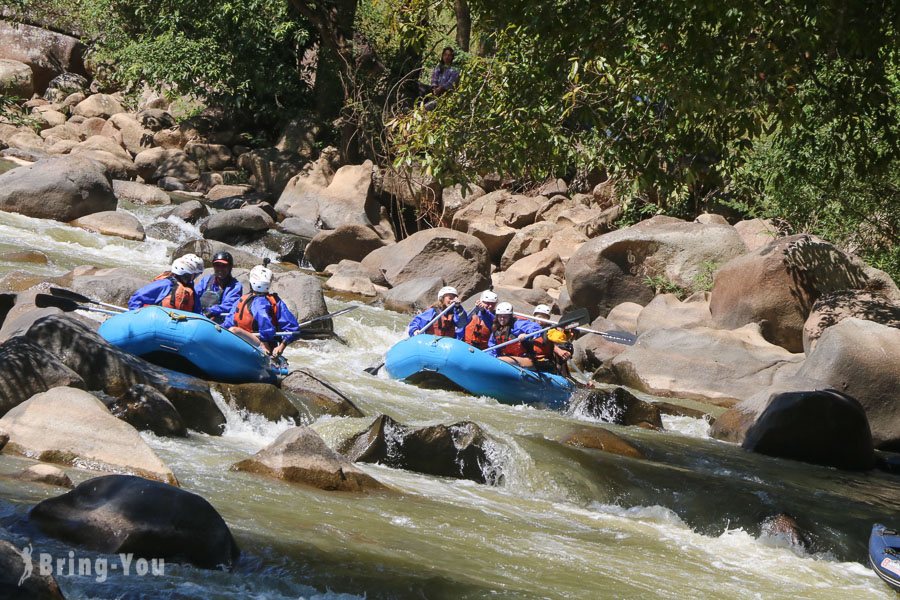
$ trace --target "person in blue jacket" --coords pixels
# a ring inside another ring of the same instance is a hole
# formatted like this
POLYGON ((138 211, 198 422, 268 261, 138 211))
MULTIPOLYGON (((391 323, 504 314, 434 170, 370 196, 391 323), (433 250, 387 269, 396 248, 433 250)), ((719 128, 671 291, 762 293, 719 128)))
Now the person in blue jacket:
POLYGON ((277 295, 268 293, 273 276, 273 272, 260 264, 251 270, 249 277, 251 293, 244 295, 235 305, 221 325, 234 333, 261 347, 268 355, 279 356, 287 345, 296 339, 298 335, 276 336, 276 333, 283 332, 291 333, 300 331, 297 320, 285 304, 277 295))
POLYGON ((213 265, 214 273, 203 277, 195 287, 196 297, 201 304, 207 304, 202 309, 203 315, 215 322, 221 324, 242 296, 242 284, 232 276, 233 258, 229 252, 218 252, 213 259, 213 265), (205 293, 209 296, 214 295, 216 299, 212 302, 203 302, 205 293))
POLYGON ((136 310, 145 306, 156 305, 191 312, 200 312, 193 284, 196 275, 203 271, 203 260, 191 254, 176 259, 172 264, 169 270, 158 276, 155 280, 136 291, 129 300, 128 305, 129 310, 136 310))
POLYGON ((423 333, 446 337, 452 337, 460 340, 464 339, 465 330, 469 317, 459 302, 457 290, 451 286, 445 286, 438 291, 438 301, 427 310, 413 319, 409 326, 408 333, 410 337, 423 333), (452 304, 453 308, 425 330, 425 326, 452 304))
POLYGON ((540 331, 541 327, 538 323, 527 319, 518 319, 514 317, 512 303, 504 302, 497 305, 491 336, 488 341, 488 353, 506 362, 525 368, 534 368, 534 360, 530 355, 529 344, 517 342, 496 350, 493 347, 512 340, 523 340, 531 333, 540 331))

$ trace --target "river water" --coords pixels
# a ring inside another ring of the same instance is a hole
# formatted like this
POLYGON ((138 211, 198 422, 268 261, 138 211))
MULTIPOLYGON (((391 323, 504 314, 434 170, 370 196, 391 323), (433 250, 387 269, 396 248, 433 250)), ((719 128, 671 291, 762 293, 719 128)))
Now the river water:
MULTIPOLYGON (((243 553, 233 572, 211 571, 167 563, 163 575, 109 572, 103 582, 96 572, 66 573, 56 577, 67 598, 250 598, 254 599, 423 598, 897 598, 865 565, 867 536, 873 522, 899 522, 900 477, 879 472, 856 474, 751 454, 733 445, 708 439, 706 421, 684 417, 665 417, 666 432, 596 423, 585 417, 520 406, 514 407, 453 392, 426 390, 361 372, 404 335, 408 317, 365 305, 337 320, 335 330, 348 344, 330 341, 291 346, 286 354, 292 364, 325 375, 359 406, 366 418, 324 418, 311 425, 331 446, 367 427, 382 412, 404 424, 417 426, 470 420, 479 423, 493 438, 491 485, 427 476, 366 463, 358 466, 392 489, 387 494, 357 495, 318 491, 228 470, 230 465, 261 449, 290 425, 239 413, 219 400, 229 422, 222 438, 193 433, 185 440, 142 435, 174 472, 185 489, 204 496, 225 517, 243 553), (648 457, 641 460, 563 446, 554 440, 583 426, 605 427, 628 440, 648 457), (761 532, 760 522, 782 511, 793 515, 808 534, 805 546, 761 532)), ((151 240, 142 244, 88 233, 61 224, 0 212, 0 252, 33 247, 51 257, 48 266, 0 262, 0 276, 21 268, 43 275, 59 275, 78 265, 125 266, 152 276, 164 267, 173 243, 151 240)), ((4 455, 0 457, 0 538, 64 558, 71 548, 40 535, 27 523, 27 510, 39 500, 59 494, 60 489, 3 478, 33 462, 4 455)), ((126 207, 148 225, 163 209, 126 207)), ((69 468, 65 469, 76 484, 96 474, 69 468)), ((103 558, 79 549, 77 557, 103 558)), ((331 310, 348 304, 329 300, 331 310)))

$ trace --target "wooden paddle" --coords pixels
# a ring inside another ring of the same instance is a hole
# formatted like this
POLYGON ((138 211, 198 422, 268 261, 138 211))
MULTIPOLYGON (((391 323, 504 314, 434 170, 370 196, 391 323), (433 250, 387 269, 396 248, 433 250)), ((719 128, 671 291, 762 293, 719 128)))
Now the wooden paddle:
MULTIPOLYGON (((634 345, 637 339, 636 335, 627 332, 617 331, 611 331, 607 332, 595 330, 580 326, 574 328, 582 332, 600 335, 609 341, 625 345, 634 345)), ((551 320, 521 313, 513 313, 517 316, 545 323, 551 324, 556 323, 551 320)))

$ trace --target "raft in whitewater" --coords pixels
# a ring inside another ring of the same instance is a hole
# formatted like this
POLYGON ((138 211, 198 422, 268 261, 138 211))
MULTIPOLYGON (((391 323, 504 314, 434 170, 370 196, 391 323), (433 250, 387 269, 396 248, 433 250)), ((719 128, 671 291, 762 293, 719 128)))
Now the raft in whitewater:
POLYGON ((869 542, 869 561, 871 566, 882 580, 892 587, 895 591, 900 592, 900 532, 889 530, 885 526, 876 524, 872 530, 869 542))
POLYGON ((559 375, 528 370, 507 363, 462 341, 447 337, 421 334, 399 342, 390 349, 385 360, 385 368, 389 376, 416 384, 439 385, 460 388, 475 395, 492 397, 505 404, 543 404, 554 409, 563 408, 576 388, 572 382, 559 375))
POLYGON ((147 306, 139 309, 114 315, 100 325, 99 334, 109 342, 127 352, 141 357, 161 366, 206 379, 230 383, 275 383, 279 374, 285 374, 283 368, 273 363, 270 357, 257 347, 210 320, 198 314, 157 306, 147 306))

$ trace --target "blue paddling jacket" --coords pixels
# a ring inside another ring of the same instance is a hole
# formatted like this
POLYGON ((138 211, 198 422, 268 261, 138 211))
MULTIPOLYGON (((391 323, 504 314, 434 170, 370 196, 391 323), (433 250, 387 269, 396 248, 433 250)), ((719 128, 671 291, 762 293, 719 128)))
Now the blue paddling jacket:
POLYGON ((151 282, 136 291, 129 300, 128 305, 129 310, 135 310, 147 305, 158 305, 170 308, 176 308, 190 312, 199 312, 199 304, 192 285, 177 284, 170 278, 162 278, 151 282), (178 290, 175 285, 183 286, 185 293, 188 289, 191 294, 177 294, 178 290), (182 300, 189 302, 188 306, 179 305, 182 300), (178 296, 177 302, 173 304, 173 296, 178 296), (186 300, 189 295, 192 301, 186 300))
POLYGON ((520 344, 512 344, 497 351, 492 347, 500 344, 518 337, 519 335, 532 333, 540 331, 541 327, 538 323, 525 319, 515 319, 512 324, 509 334, 501 339, 496 339, 493 332, 488 341, 488 349, 485 351, 493 356, 504 355, 520 356, 525 354, 525 351, 520 344))
MULTIPOLYGON (((465 327, 468 323, 469 319, 468 315, 461 305, 456 304, 452 310, 439 320, 432 325, 425 333, 447 337, 453 337, 460 340, 464 338, 465 327)), ((414 318, 410 324, 408 330, 408 335, 413 336, 416 330, 421 329, 439 314, 443 311, 432 307, 414 318)))
POLYGON ((230 277, 223 290, 213 273, 202 278, 197 285, 195 289, 195 294, 196 298, 195 302, 199 304, 204 293, 209 292, 214 292, 218 297, 217 303, 204 309, 204 314, 217 323, 222 323, 240 299, 242 294, 242 285, 235 277, 230 277))
MULTIPOLYGON (((267 342, 282 341, 281 336, 275 336, 276 332, 300 332, 299 325, 295 317, 282 300, 273 295, 259 294, 246 294, 234 306, 223 322, 222 327, 229 328, 236 325, 248 331, 258 333, 260 340, 267 342)), ((296 335, 282 338, 289 344, 300 336, 296 335)))

